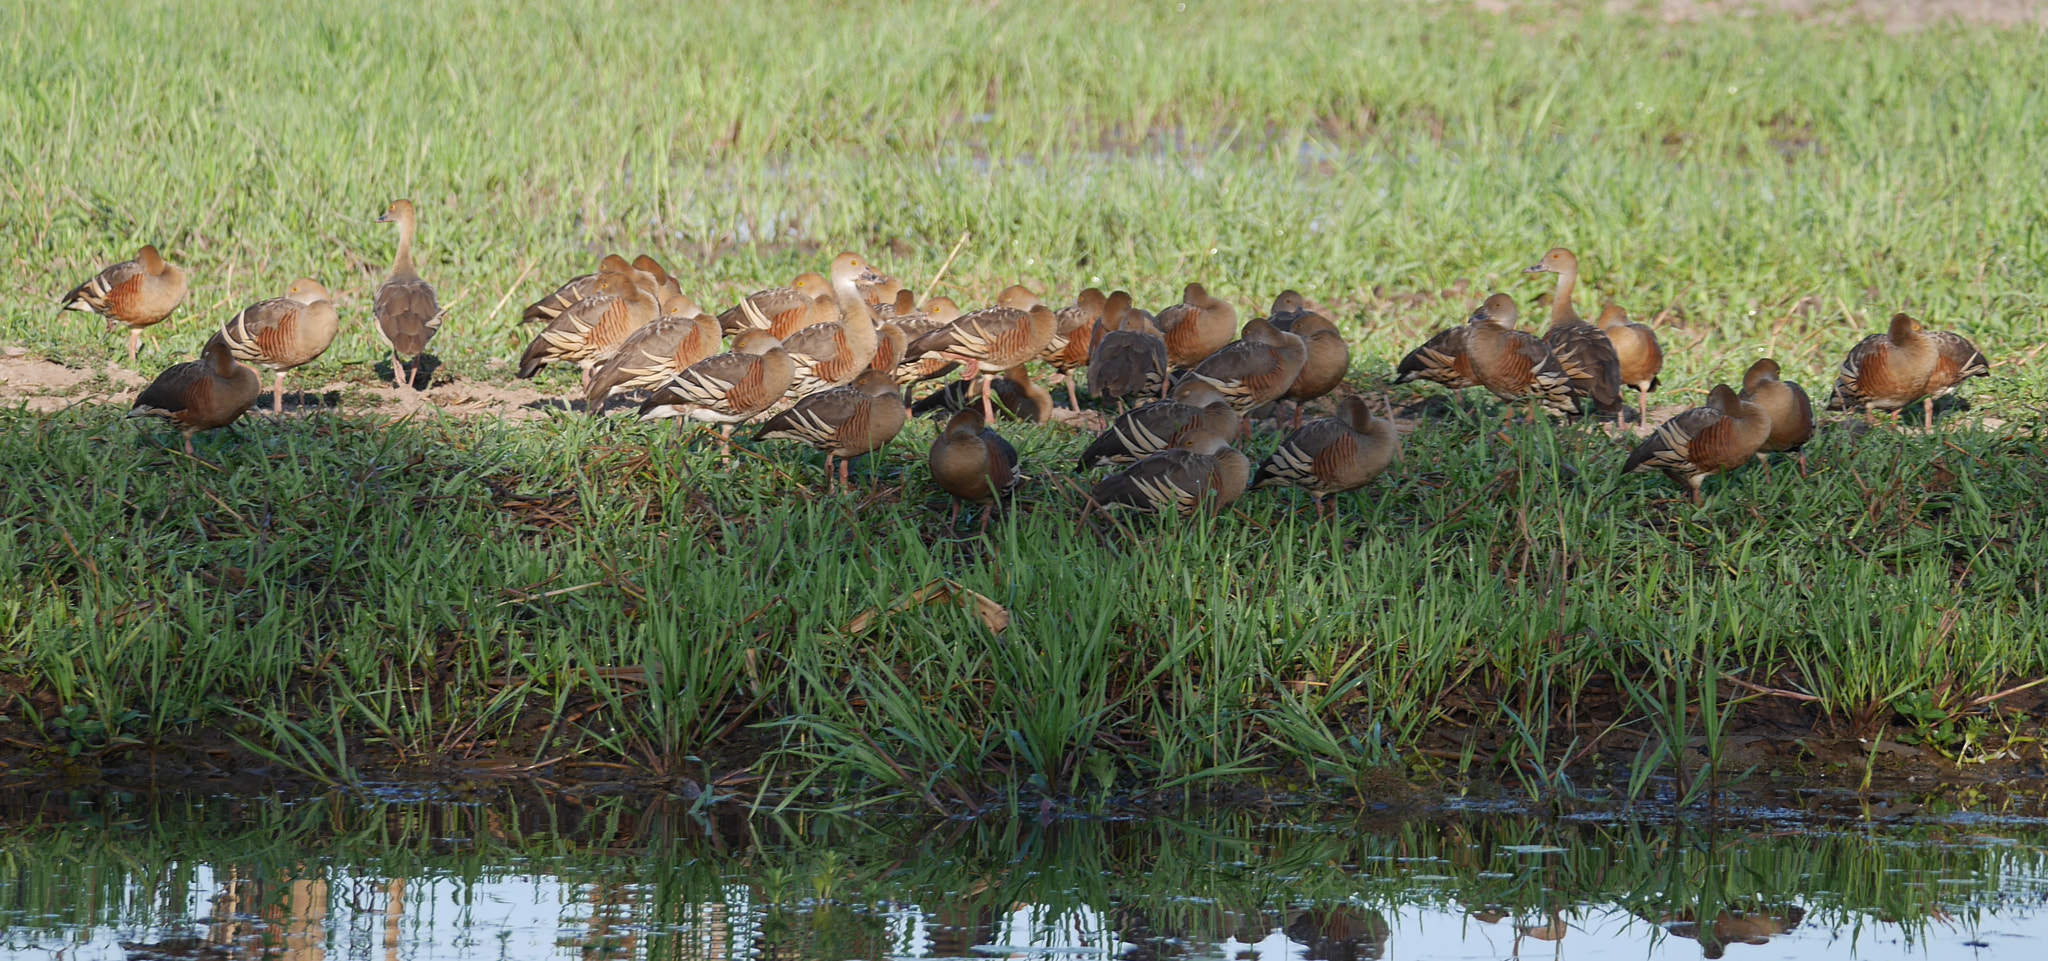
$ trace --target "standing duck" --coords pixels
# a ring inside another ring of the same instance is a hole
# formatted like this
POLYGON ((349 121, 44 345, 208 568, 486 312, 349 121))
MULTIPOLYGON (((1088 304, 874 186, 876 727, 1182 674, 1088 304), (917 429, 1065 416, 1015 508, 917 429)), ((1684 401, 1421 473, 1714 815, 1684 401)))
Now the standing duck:
POLYGON ((1441 333, 1403 359, 1397 383, 1426 378, 1453 387, 1482 386, 1501 400, 1512 403, 1533 399, 1548 414, 1560 415, 1576 411, 1569 380, 1545 342, 1514 327, 1520 313, 1512 297, 1498 293, 1488 297, 1469 319, 1466 326, 1441 333))
POLYGON ((1553 248, 1537 263, 1527 268, 1526 273, 1554 273, 1559 277, 1551 305, 1551 326, 1542 337, 1569 379, 1573 396, 1589 398, 1598 413, 1620 416, 1624 410, 1620 401, 1621 371, 1614 343, 1601 330, 1585 322, 1572 307, 1572 296, 1580 270, 1576 256, 1567 248, 1553 248))
POLYGON ((1090 493, 1091 502, 1103 508, 1122 507, 1141 513, 1159 513, 1170 509, 1184 517, 1203 510, 1215 515, 1242 495, 1250 476, 1250 462, 1222 436, 1203 429, 1185 432, 1173 446, 1139 460, 1126 469, 1101 480, 1090 493))
POLYGON ((282 414, 282 393, 286 372, 315 360, 332 344, 338 329, 338 314, 327 290, 315 280, 302 277, 291 284, 283 297, 261 301, 243 309, 226 323, 210 340, 224 343, 236 360, 274 372, 273 413, 282 414))
POLYGON ((1057 323, 1055 315, 1026 287, 1012 286, 1000 292, 995 305, 968 313, 944 327, 921 336, 907 345, 907 357, 934 355, 966 364, 961 379, 972 380, 980 376, 984 422, 995 420, 988 384, 996 373, 1027 363, 1038 356, 1052 339, 1057 323))
POLYGON ((260 397, 261 377, 256 371, 237 362, 225 342, 217 338, 206 342, 201 360, 177 364, 162 372, 138 394, 127 417, 158 416, 180 426, 187 455, 193 454, 191 438, 194 433, 226 426, 246 412, 260 397))
POLYGON ((1763 407, 1742 398, 1727 385, 1715 385, 1706 406, 1686 410, 1664 422, 1636 448, 1624 464, 1623 473, 1657 469, 1686 488, 1694 504, 1704 504, 1702 485, 1706 477, 1739 467, 1759 452, 1772 433, 1773 421, 1763 407))
POLYGON ((1170 365, 1177 369, 1191 368, 1227 345, 1238 332, 1236 309, 1229 302, 1213 297, 1200 283, 1190 283, 1185 286, 1183 301, 1159 311, 1154 321, 1167 345, 1170 365))
POLYGON ((905 340, 894 374, 900 386, 907 388, 916 383, 941 377, 961 367, 959 362, 935 356, 918 357, 909 352, 908 345, 924 334, 944 327, 960 316, 959 308, 947 297, 934 297, 925 302, 921 309, 905 315, 899 315, 887 325, 901 331, 905 340))
POLYGON ((602 260, 598 271, 577 276, 563 283, 550 293, 524 309, 521 316, 521 324, 550 322, 562 312, 589 294, 597 279, 605 273, 624 273, 635 267, 617 254, 608 254, 602 260))
POLYGON ((768 288, 749 295, 718 316, 723 332, 732 334, 751 329, 792 331, 808 324, 814 301, 832 295, 832 284, 826 277, 813 271, 796 276, 789 285, 768 288))
POLYGON ((1816 434, 1816 420, 1808 396, 1798 383, 1780 379, 1780 367, 1774 359, 1765 358, 1757 361, 1745 372, 1740 398, 1758 406, 1771 418, 1771 432, 1757 454, 1768 476, 1769 464, 1766 454, 1783 452, 1795 454, 1800 476, 1806 477, 1806 462, 1801 448, 1816 434))
POLYGON ((548 362, 571 362, 583 370, 582 387, 587 391, 591 369, 612 356, 628 335, 654 321, 661 310, 650 289, 629 270, 601 274, 586 296, 558 315, 536 336, 522 356, 517 376, 529 380, 548 362))
POLYGON ((686 417, 694 421, 719 424, 722 437, 729 441, 734 425, 748 420, 769 408, 787 393, 794 378, 794 363, 778 341, 765 331, 749 330, 735 339, 730 352, 714 355, 685 368, 657 386, 638 409, 642 418, 686 417))
POLYGON ((142 329, 160 322, 180 305, 187 293, 188 284, 185 272, 163 259, 153 245, 143 245, 133 259, 109 265, 88 280, 67 292, 60 300, 61 309, 93 312, 104 316, 109 331, 118 323, 128 326, 128 362, 132 366, 138 357, 142 329))
POLYGON ((1353 394, 1340 404, 1337 417, 1314 420, 1290 434, 1260 467, 1250 483, 1251 489, 1290 486, 1308 491, 1321 517, 1327 496, 1360 488, 1384 472, 1402 454, 1399 436, 1392 421, 1372 416, 1363 398, 1353 394))
POLYGON ((768 420, 752 439, 757 442, 766 439, 791 439, 805 443, 825 454, 825 472, 829 484, 834 458, 839 458, 839 479, 842 485, 849 482, 848 459, 880 449, 898 434, 906 422, 906 412, 893 379, 886 373, 867 369, 848 384, 805 396, 789 409, 768 420))
MULTIPOLYGON (((878 329, 868 305, 860 298, 855 277, 841 277, 834 279, 834 296, 838 317, 833 320, 812 324, 795 331, 782 343, 796 365, 795 382, 791 389, 792 396, 799 398, 850 383, 863 371, 870 368, 880 340, 878 329)), ((821 310, 833 305, 833 301, 822 299, 817 302, 821 310)), ((840 262, 851 258, 851 254, 842 254, 840 262)))
POLYGON ((1107 298, 1101 290, 1091 287, 1083 290, 1078 296, 1076 304, 1061 308, 1055 312, 1056 323, 1054 337, 1040 358, 1056 371, 1059 382, 1065 386, 1071 410, 1080 410, 1072 372, 1088 368, 1095 330, 1102 320, 1107 298))
MULTIPOLYGON (((954 498, 953 510, 949 518, 949 527, 957 521, 960 502, 989 503, 1015 488, 1021 479, 1018 454, 1012 445, 987 426, 979 407, 970 407, 955 414, 933 441, 929 451, 928 464, 933 481, 954 498)), ((981 523, 982 533, 986 532, 988 514, 984 512, 981 523)))
POLYGON ((1303 404, 1326 395, 1342 383, 1349 370, 1350 354, 1347 342, 1328 318, 1307 308, 1305 301, 1297 292, 1288 289, 1276 299, 1268 320, 1277 330, 1296 335, 1303 340, 1307 351, 1301 372, 1281 398, 1293 403, 1295 426, 1300 427, 1303 404))
POLYGON ((1235 436, 1240 431, 1240 418, 1223 394, 1206 381, 1189 377, 1174 388, 1171 399, 1151 402, 1121 414, 1089 444, 1080 457, 1078 469, 1085 470, 1106 464, 1128 463, 1170 447, 1189 430, 1207 430, 1223 437, 1235 436))
POLYGON ((600 416, 608 397, 631 390, 652 388, 692 365, 720 352, 720 326, 715 317, 705 314, 684 295, 675 294, 664 303, 661 318, 628 334, 609 358, 592 369, 586 393, 586 410, 593 416, 600 416))
POLYGON ((1613 345, 1619 366, 1621 383, 1638 390, 1641 415, 1646 421, 1650 410, 1648 394, 1659 386, 1658 376, 1663 362, 1661 347, 1652 329, 1646 325, 1629 321, 1626 311, 1615 303, 1605 304, 1598 318, 1598 325, 1613 345))
POLYGON ((1900 312, 1891 318, 1888 332, 1867 337, 1849 351, 1838 372, 1835 388, 1826 406, 1831 410, 1865 410, 1866 422, 1875 424, 1873 411, 1897 412, 1918 400, 1923 404, 1923 425, 1933 427, 1933 401, 1970 377, 1988 376, 1989 365, 1984 355, 1969 340, 1949 331, 1926 331, 1917 319, 1900 312))
POLYGON ((442 317, 434 288, 418 276, 413 266, 412 253, 418 217, 410 200, 400 199, 391 203, 377 222, 397 224, 399 239, 390 275, 376 290, 373 311, 378 331, 393 352, 394 380, 409 390, 414 388, 412 373, 406 370, 404 357, 419 357, 442 325, 442 317))
POLYGON ((1307 348, 1301 337, 1279 331, 1264 319, 1255 319, 1246 324, 1241 338, 1212 353, 1191 369, 1186 376, 1206 381, 1216 388, 1241 416, 1259 407, 1278 399, 1290 389, 1305 365, 1307 348))
POLYGON ((1130 308, 1130 294, 1120 290, 1108 296, 1100 325, 1103 333, 1091 351, 1087 371, 1089 393, 1099 399, 1114 399, 1120 403, 1131 397, 1149 398, 1159 396, 1167 383, 1169 368, 1167 344, 1143 313, 1130 308))

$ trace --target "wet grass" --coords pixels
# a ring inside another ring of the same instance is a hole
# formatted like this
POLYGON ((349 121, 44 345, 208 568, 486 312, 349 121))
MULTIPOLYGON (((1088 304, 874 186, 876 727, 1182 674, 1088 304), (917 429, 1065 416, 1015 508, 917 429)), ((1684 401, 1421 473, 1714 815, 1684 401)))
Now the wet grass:
POLYGON ((944 291, 972 304, 1010 281, 1066 294, 1087 283, 1126 286, 1155 307, 1195 277, 1249 309, 1292 285, 1329 304, 1357 345, 1353 387, 1377 391, 1394 358, 1488 287, 1536 292, 1516 271, 1554 243, 1586 256, 1593 292, 1657 318, 1670 355, 1666 397, 1682 401, 1769 353, 1819 396, 1841 351, 1902 306, 1975 338, 1996 364, 1969 411, 2003 420, 1931 436, 1827 432, 1811 451, 1816 476, 1744 471, 1697 511, 1652 479, 1615 477, 1624 448, 1591 431, 1522 430, 1506 441, 1457 416, 1425 421, 1400 472, 1346 502, 1338 525, 1313 524, 1297 499, 1256 495, 1219 521, 1092 533, 1075 526, 1071 432, 1015 429, 1038 480, 985 544, 944 531, 914 426, 851 494, 818 494, 814 464, 772 446, 725 467, 666 427, 565 418, 521 425, 318 415, 249 422, 187 459, 141 439, 107 407, 0 415, 1 503, 16 589, 0 603, 0 652, 17 740, 90 756, 223 733, 290 766, 341 780, 363 753, 425 764, 475 755, 541 767, 595 761, 673 776, 772 772, 772 783, 959 810, 1034 795, 1086 799, 1302 771, 1366 786, 1385 765, 1570 791, 1603 759, 1629 794, 1674 773, 1685 799, 1744 771, 1717 748, 1741 713, 1784 708, 1742 730, 1912 737, 1962 758, 1993 759, 2029 723, 1982 699, 2043 676, 2039 419, 2044 195, 2032 156, 2048 121, 2027 67, 2043 53, 2039 34, 1946 28, 1905 35, 1766 17, 1670 27, 1567 5, 1493 15, 1436 7, 1230 4, 952 8, 838 5, 791 18, 749 7, 359 6, 214 4, 20 7, 0 19, 0 340, 70 364, 102 364, 119 345, 46 304, 97 263, 154 240, 196 277, 188 307, 156 330, 144 365, 190 353, 231 310, 309 273, 345 295, 345 333, 309 378, 371 383, 382 355, 364 310, 392 240, 369 220, 400 193, 421 202, 424 269, 452 311, 434 350, 453 377, 502 381, 525 339, 516 309, 607 250, 656 251, 707 306, 857 247, 921 288, 966 233, 944 291), (889 609, 942 577, 1005 605, 1014 619, 1001 635, 950 604, 889 609))

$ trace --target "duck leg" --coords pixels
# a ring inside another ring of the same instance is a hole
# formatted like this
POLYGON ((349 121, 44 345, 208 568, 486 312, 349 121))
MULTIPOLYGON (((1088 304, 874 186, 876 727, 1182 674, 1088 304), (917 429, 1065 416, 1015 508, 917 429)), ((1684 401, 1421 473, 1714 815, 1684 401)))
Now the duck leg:
POLYGON ((1770 461, 1767 454, 1759 452, 1755 455, 1761 466, 1767 482, 1772 478, 1770 461))
POLYGON ((1932 432, 1935 424, 1933 409, 1933 395, 1922 398, 1923 410, 1923 429, 1928 432, 1932 432))
POLYGON ((281 371, 275 374, 273 393, 273 411, 275 415, 282 416, 282 395, 286 374, 281 371))
POLYGON ((1802 480, 1807 479, 1807 468, 1806 459, 1802 451, 1795 452, 1795 456, 1798 467, 1798 473, 1802 480))
POLYGON ((1646 386, 1641 386, 1639 390, 1640 401, 1639 406, 1639 423, 1647 426, 1650 408, 1648 398, 1650 389, 1646 386))
POLYGON ((140 329, 130 327, 128 341, 128 363, 130 368, 134 368, 137 361, 141 339, 140 329))
POLYGON ((979 379, 980 392, 985 421, 985 423, 994 424, 996 420, 990 389, 994 376, 987 374, 982 374, 979 379))
POLYGON ((407 390, 412 390, 413 386, 411 373, 406 368, 398 353, 393 351, 394 385, 402 387, 407 390))

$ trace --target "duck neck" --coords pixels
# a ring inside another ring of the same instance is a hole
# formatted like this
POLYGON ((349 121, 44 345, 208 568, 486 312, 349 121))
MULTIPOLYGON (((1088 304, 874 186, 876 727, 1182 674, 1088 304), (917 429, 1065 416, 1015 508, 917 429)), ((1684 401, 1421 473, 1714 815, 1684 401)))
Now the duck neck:
POLYGON ((399 240, 392 270, 393 275, 410 276, 415 274, 412 251, 416 227, 415 219, 409 215, 399 217, 397 223, 399 234, 399 240))
POLYGON ((1551 306, 1551 320, 1554 324, 1580 320, 1572 306, 1571 300, 1576 284, 1578 270, 1576 264, 1558 271, 1558 279, 1551 306))

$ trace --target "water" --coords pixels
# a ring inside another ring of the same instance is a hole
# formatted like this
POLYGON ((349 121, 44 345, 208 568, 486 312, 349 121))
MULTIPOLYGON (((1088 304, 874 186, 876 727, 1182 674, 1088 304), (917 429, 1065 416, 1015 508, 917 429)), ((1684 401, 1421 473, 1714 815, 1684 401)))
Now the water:
POLYGON ((1299 809, 1226 811, 1179 818, 950 821, 704 812, 635 798, 486 794, 386 800, 339 796, 295 799, 50 792, 0 796, 0 956, 30 958, 285 958, 299 961, 467 958, 828 959, 852 958, 1390 959, 1479 958, 2048 959, 2048 820, 1924 810, 1914 822, 1887 823, 1847 814, 1765 811, 1711 827, 1699 823, 1549 819, 1472 809, 1397 821, 1299 809))

